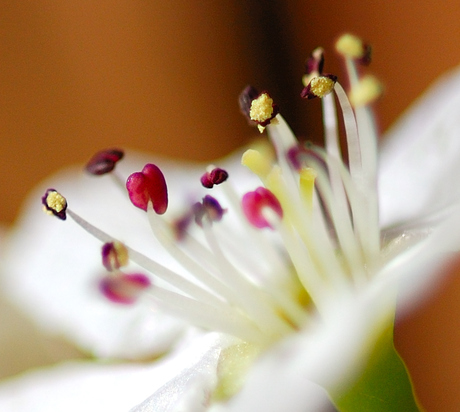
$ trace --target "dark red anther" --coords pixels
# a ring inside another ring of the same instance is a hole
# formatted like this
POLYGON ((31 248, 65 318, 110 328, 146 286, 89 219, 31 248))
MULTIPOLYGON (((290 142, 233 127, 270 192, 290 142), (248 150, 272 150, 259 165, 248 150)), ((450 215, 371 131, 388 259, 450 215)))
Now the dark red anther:
POLYGON ((325 169, 327 169, 326 163, 324 161, 316 152, 309 147, 313 147, 310 142, 310 146, 309 146, 307 142, 307 147, 299 144, 290 148, 287 153, 287 158, 291 165, 298 171, 299 171, 313 161, 320 164, 325 169))
POLYGON ((313 51, 307 59, 305 63, 305 73, 308 75, 312 74, 318 75, 322 74, 323 70, 324 62, 324 51, 320 46, 313 51))
POLYGON ((260 94, 253 86, 248 85, 239 95, 239 105, 241 113, 247 118, 248 122, 252 125, 256 124, 250 117, 250 111, 253 100, 257 98, 260 94))
POLYGON ((364 50, 363 55, 361 58, 357 59, 357 62, 361 64, 362 65, 366 66, 370 65, 370 64, 372 60, 372 46, 369 44, 364 44, 363 47, 364 50))
POLYGON ((117 162, 123 158, 124 154, 123 150, 115 149, 108 149, 99 152, 94 155, 89 161, 86 165, 85 170, 91 174, 96 175, 102 175, 110 172, 114 169, 117 162))
POLYGON ((47 190, 42 198, 42 203, 44 207, 45 212, 53 215, 57 217, 62 220, 66 220, 66 216, 67 202, 65 198, 58 192, 54 189, 51 188, 47 190))
POLYGON ((273 193, 264 187, 258 187, 255 191, 246 193, 242 199, 242 208, 245 215, 249 222, 254 226, 258 228, 263 228, 268 227, 274 229, 264 215, 264 211, 268 208, 275 212, 279 217, 281 219, 283 215, 281 204, 273 193))
POLYGON ((151 281, 146 275, 138 273, 130 274, 118 273, 116 274, 110 274, 106 276, 100 281, 99 288, 103 295, 112 302, 126 305, 135 303, 143 291, 151 286, 151 281))
POLYGON ((195 220, 198 225, 201 226, 203 225, 203 219, 205 218, 211 222, 216 222, 221 220, 226 210, 222 208, 218 200, 208 194, 202 199, 202 203, 198 202, 193 206, 193 211, 195 216, 195 220))
POLYGON ((218 185, 222 183, 227 180, 228 176, 228 173, 223 169, 218 168, 214 168, 211 172, 207 172, 202 176, 200 180, 202 184, 205 188, 211 188, 215 185, 218 185))
POLYGON ((147 211, 148 204, 152 201, 153 208, 157 214, 163 214, 167 210, 168 200, 167 185, 163 174, 157 166, 153 164, 146 164, 141 172, 135 172, 129 176, 126 182, 126 186, 131 202, 137 207, 147 211))
POLYGON ((117 270, 121 267, 127 265, 129 260, 128 252, 127 248, 120 242, 117 241, 113 242, 108 242, 103 245, 101 250, 102 258, 102 262, 104 266, 108 271, 112 271, 117 270))

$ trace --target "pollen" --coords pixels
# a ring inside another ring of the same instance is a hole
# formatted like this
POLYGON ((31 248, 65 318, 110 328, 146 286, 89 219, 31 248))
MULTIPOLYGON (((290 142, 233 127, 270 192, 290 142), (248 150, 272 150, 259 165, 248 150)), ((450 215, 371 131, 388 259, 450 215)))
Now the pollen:
POLYGON ((321 98, 330 93, 333 89, 335 84, 334 80, 324 76, 320 76, 312 79, 310 83, 310 92, 317 96, 321 98))
POLYGON ((354 107, 364 106, 373 102, 382 95, 383 87, 379 80, 373 76, 367 75, 360 80, 350 91, 349 99, 351 103, 354 107))
POLYGON ((257 99, 253 100, 251 105, 250 112, 250 119, 259 123, 264 123, 272 117, 273 111, 273 99, 266 93, 262 93, 257 99))
POLYGON ((66 215, 67 203, 66 199, 60 193, 53 189, 48 189, 45 194, 42 198, 42 202, 44 211, 48 214, 56 216, 62 220, 66 220, 66 215))
POLYGON ((348 33, 341 36, 337 41, 335 46, 338 53, 342 54, 345 57, 356 59, 360 59, 365 55, 366 51, 365 47, 361 39, 354 35, 348 33))

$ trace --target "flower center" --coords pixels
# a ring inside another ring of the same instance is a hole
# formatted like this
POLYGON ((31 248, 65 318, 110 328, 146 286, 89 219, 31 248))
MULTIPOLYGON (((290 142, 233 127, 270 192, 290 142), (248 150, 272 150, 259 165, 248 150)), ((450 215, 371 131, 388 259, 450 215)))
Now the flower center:
MULTIPOLYGON (((101 282, 101 290, 106 297, 117 303, 131 304, 139 298, 152 299, 165 310, 203 328, 231 334, 245 341, 264 347, 313 321, 316 315, 325 315, 329 301, 349 295, 368 281, 380 265, 380 246, 376 186, 376 150, 377 136, 369 105, 380 93, 381 89, 375 79, 359 81, 356 62, 368 57, 367 48, 361 43, 350 46, 351 39, 341 40, 343 44, 337 49, 344 51, 353 98, 351 104, 336 76, 323 73, 323 49, 316 49, 307 61, 306 84, 300 96, 309 99, 321 96, 325 129, 325 148, 300 145, 280 114, 277 106, 267 92, 259 93, 252 87, 245 88, 240 98, 242 112, 263 132, 266 128, 275 153, 275 159, 256 149, 250 149, 243 154, 242 163, 259 178, 260 183, 242 197, 227 170, 211 166, 200 179, 203 187, 213 191, 213 196, 207 195, 193 205, 178 219, 170 219, 167 213, 169 197, 165 178, 159 167, 151 163, 128 177, 125 188, 133 205, 145 211, 153 233, 165 249, 188 272, 185 276, 138 252, 97 228, 68 208, 66 199, 53 189, 48 190, 43 199, 46 210, 62 219, 67 215, 103 242, 102 261, 108 273, 101 282), (349 164, 345 166, 341 155, 336 101, 339 107, 346 134, 349 164), (144 268, 149 274, 129 273, 129 260, 144 268), (160 278, 173 286, 174 291, 158 286, 155 278, 160 278)), ((85 169, 95 175, 110 174, 120 183, 114 167, 124 154, 116 148, 95 155, 85 169)))

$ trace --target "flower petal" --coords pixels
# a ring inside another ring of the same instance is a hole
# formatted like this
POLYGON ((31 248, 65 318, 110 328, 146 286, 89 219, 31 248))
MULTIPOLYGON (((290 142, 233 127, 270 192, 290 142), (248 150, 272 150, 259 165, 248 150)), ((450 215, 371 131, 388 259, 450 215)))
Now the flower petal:
MULTIPOLYGON (((95 362, 72 362, 28 373, 0 384, 0 410, 6 412, 82 412, 94 412, 98 411, 125 412, 157 390, 161 393, 165 381, 174 382, 174 397, 169 400, 170 408, 180 404, 180 398, 184 391, 193 385, 199 371, 207 372, 205 378, 203 372, 200 376, 202 385, 211 387, 215 380, 217 360, 220 352, 219 348, 223 343, 216 334, 209 334, 164 359, 151 364, 103 364, 95 362), (187 376, 188 379, 178 382, 175 376, 187 376)), ((173 409, 133 409, 139 411, 156 410, 168 411, 173 409)))
MULTIPOLYGON (((39 194, 49 183, 45 183, 32 194, 20 220, 9 237, 5 253, 4 286, 15 303, 23 307, 39 325, 51 332, 64 335, 84 349, 98 356, 131 358, 144 357, 164 353, 182 333, 183 323, 157 310, 152 310, 151 302, 141 301, 129 307, 120 307, 105 300, 98 290, 98 280, 104 271, 101 261, 100 249, 102 245, 70 220, 63 222, 57 219, 52 219, 41 211, 39 194)), ((121 239, 143 253, 155 250, 157 258, 175 270, 178 265, 159 246, 152 235, 144 214, 132 206, 127 195, 111 182, 109 176, 97 177, 84 175, 81 171, 73 169, 49 178, 66 195, 70 208, 112 235, 121 239), (120 213, 125 219, 119 219, 120 213)), ((131 154, 116 169, 125 175, 146 162, 146 157, 131 154)), ((177 191, 177 181, 194 173, 188 174, 181 169, 179 180, 177 171, 167 162, 162 162, 162 168, 167 169, 173 190, 177 191)), ((200 169, 193 169, 199 186, 200 169)))
POLYGON ((460 117, 457 110, 460 105, 460 71, 456 69, 436 82, 401 119, 389 132, 383 142, 380 153, 380 165, 379 186, 381 221, 383 226, 436 213, 456 202, 460 202, 460 186, 458 182, 460 178, 460 117))

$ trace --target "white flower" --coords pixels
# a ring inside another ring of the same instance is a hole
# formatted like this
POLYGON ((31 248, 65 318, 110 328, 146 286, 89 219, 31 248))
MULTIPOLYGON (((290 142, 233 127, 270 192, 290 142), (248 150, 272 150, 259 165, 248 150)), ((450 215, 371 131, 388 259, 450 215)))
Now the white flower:
MULTIPOLYGON (((132 411, 242 411, 317 410, 325 404, 325 388, 336 402, 362 370, 377 341, 392 324, 396 290, 409 302, 420 296, 450 251, 456 249, 460 236, 452 227, 460 225, 460 190, 451 185, 460 173, 455 157, 460 153, 458 117, 454 111, 460 98, 460 76, 452 75, 433 91, 394 130, 383 147, 377 197, 377 137, 368 102, 381 90, 371 77, 360 84, 352 57, 346 57, 352 88, 354 111, 335 76, 322 74, 322 51, 316 50, 309 61, 304 98, 323 97, 327 150, 299 146, 268 95, 249 90, 242 96, 253 121, 268 132, 278 157, 275 164, 267 154, 254 150, 244 153, 243 162, 254 174, 235 164, 234 156, 217 164, 229 173, 230 179, 212 190, 213 198, 206 198, 191 209, 198 225, 179 231, 185 239, 177 245, 160 214, 166 209, 167 196, 160 189, 163 173, 166 177, 170 202, 167 216, 177 216, 178 210, 170 210, 198 198, 192 187, 202 174, 198 165, 180 169, 168 162, 156 161, 156 166, 127 179, 131 202, 146 210, 156 238, 152 238, 143 211, 131 212, 124 193, 109 185, 106 177, 73 179, 75 171, 51 182, 70 202, 66 213, 105 243, 114 238, 126 243, 133 264, 125 270, 113 248, 107 265, 123 283, 123 273, 139 273, 139 267, 152 268, 152 287, 142 288, 138 303, 120 309, 103 301, 94 286, 100 269, 97 241, 86 237, 80 242, 83 231, 76 226, 28 213, 10 240, 6 270, 8 291, 44 326, 64 334, 98 356, 135 358, 160 354, 176 342, 177 347, 158 365, 141 367, 113 366, 127 382, 112 394, 116 411, 118 397, 140 405, 132 411), (332 90, 338 97, 348 140, 349 171, 343 164, 338 146, 335 106, 332 90), (183 323, 163 313, 168 311, 194 325, 224 333, 216 336, 185 328, 183 323), (186 358, 191 367, 178 371, 177 360, 186 358), (151 378, 153 384, 141 394, 138 385, 151 378), (174 379, 163 375, 169 371, 178 372, 174 379), (237 202, 244 192, 242 212, 237 202), (78 216, 86 216, 97 228, 78 216)), ((107 392, 112 385, 104 378, 112 366, 91 365, 49 372, 64 384, 80 385, 85 369, 107 392)), ((4 395, 14 388, 21 398, 33 399, 53 390, 54 378, 41 384, 38 393, 26 378, 4 387, 4 395)), ((51 400, 49 410, 71 407, 73 392, 65 388, 51 400)), ((131 155, 117 167, 117 174, 139 169, 146 162, 131 155)), ((64 201, 49 190, 44 203, 57 214, 65 212, 64 201)), ((84 410, 98 410, 96 395, 84 410)), ((14 410, 10 399, 0 394, 9 410, 14 410)), ((129 299, 134 290, 129 282, 129 299)))

